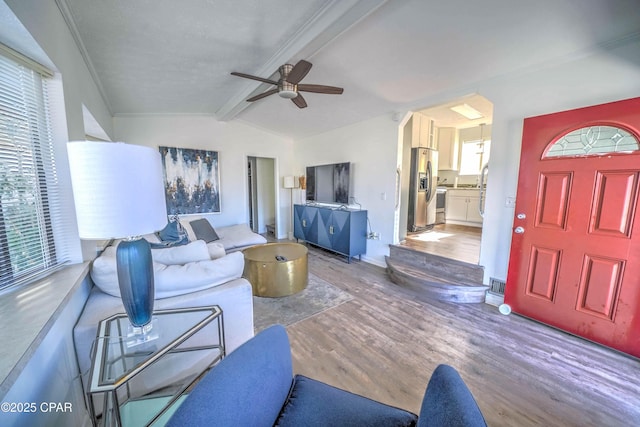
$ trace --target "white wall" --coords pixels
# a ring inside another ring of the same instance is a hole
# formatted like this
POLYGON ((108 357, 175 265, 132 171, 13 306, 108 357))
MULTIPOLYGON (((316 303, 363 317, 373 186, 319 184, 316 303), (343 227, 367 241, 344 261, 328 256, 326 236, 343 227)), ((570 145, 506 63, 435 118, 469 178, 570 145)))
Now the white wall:
MULTIPOLYGON (((524 71, 509 78, 505 77, 481 84, 474 88, 439 94, 437 98, 423 100, 425 107, 459 98, 462 94, 477 92, 494 103, 494 118, 491 131, 492 141, 485 216, 481 249, 480 264, 485 267, 485 284, 491 276, 505 280, 508 265, 514 209, 505 207, 506 198, 516 195, 523 118, 532 116, 640 96, 640 40, 630 40, 627 44, 604 52, 585 52, 581 57, 561 60, 537 70, 524 71)), ((379 117, 296 142, 297 174, 304 174, 304 166, 349 161, 355 163, 354 185, 356 198, 368 212, 373 230, 381 232, 381 241, 368 240, 366 260, 378 264, 383 263, 393 236, 395 170, 398 159, 398 123, 391 121, 391 115, 379 117), (381 193, 387 193, 387 201, 381 200, 381 193)))
MULTIPOLYGON (((293 141, 274 135, 238 122, 220 122, 209 116, 168 116, 114 117, 115 140, 154 147, 165 146, 219 151, 221 183, 221 214, 205 215, 215 227, 241 223, 248 223, 247 156, 274 158, 275 171, 279 177, 291 174, 293 167, 293 141)), ((276 186, 276 198, 278 202, 276 207, 277 229, 282 231, 278 237, 285 238, 290 214, 289 194, 276 186)))
POLYGON ((640 40, 636 39, 628 44, 605 52, 599 52, 570 61, 560 61, 555 65, 549 64, 546 68, 521 74, 510 78, 492 82, 479 88, 479 92, 494 104, 494 115, 490 163, 480 262, 485 268, 485 284, 489 277, 506 279, 514 213, 514 209, 505 207, 506 198, 516 196, 523 118, 640 96, 640 40))
MULTIPOLYGON (((393 240, 397 144, 399 123, 392 120, 391 115, 385 115, 319 135, 296 141, 296 176, 305 174, 305 167, 310 166, 343 162, 351 162, 352 197, 368 212, 371 230, 381 234, 380 240, 367 240, 367 253, 362 259, 381 266, 385 265, 384 256, 389 254, 388 244, 393 240)), ((351 199, 350 207, 357 207, 351 199)))

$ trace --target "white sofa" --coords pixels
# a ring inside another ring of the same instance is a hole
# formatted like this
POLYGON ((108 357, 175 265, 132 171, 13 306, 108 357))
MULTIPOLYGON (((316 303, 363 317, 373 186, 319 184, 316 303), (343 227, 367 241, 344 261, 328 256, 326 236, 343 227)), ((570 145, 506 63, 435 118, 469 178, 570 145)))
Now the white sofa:
MULTIPOLYGON (((264 237, 252 232, 245 223, 216 229, 220 239, 208 244, 200 240, 193 241, 186 245, 153 250, 156 301, 153 309, 184 308, 218 304, 223 310, 223 322, 227 354, 254 336, 252 288, 250 283, 242 277, 244 262, 243 254, 239 250, 245 247, 267 242, 264 237)), ((99 321, 117 313, 125 313, 119 291, 115 256, 117 241, 103 252, 93 263, 91 274, 95 285, 90 294, 83 311, 73 331, 77 358, 85 388, 89 378, 92 345, 95 340, 99 321)), ((154 236, 145 236, 150 240, 154 240, 154 236)), ((161 376, 166 380, 166 372, 161 376)))

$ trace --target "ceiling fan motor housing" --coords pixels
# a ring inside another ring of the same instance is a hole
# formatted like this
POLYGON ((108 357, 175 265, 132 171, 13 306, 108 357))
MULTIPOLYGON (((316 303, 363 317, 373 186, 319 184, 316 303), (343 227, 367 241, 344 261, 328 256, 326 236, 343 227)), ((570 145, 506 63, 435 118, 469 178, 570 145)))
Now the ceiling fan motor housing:
POLYGON ((281 76, 280 80, 278 82, 278 95, 283 98, 290 99, 298 97, 297 85, 291 84, 286 80, 289 74, 293 67, 293 65, 289 64, 285 64, 279 67, 279 72, 281 76))

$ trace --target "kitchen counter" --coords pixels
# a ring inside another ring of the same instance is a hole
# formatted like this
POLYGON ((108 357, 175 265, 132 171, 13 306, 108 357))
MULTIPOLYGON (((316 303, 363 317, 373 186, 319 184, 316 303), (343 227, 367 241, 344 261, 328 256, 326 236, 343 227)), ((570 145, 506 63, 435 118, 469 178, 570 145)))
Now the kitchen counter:
MULTIPOLYGON (((457 188, 448 188, 446 189, 447 193, 454 193, 458 192, 468 194, 473 193, 477 194, 479 193, 481 189, 477 187, 463 188, 459 187, 457 188)), ((483 192, 487 190, 483 189, 482 189, 483 192)))
MULTIPOLYGON (((436 187, 441 188, 448 190, 457 189, 472 189, 476 190, 480 188, 480 187, 474 184, 459 184, 457 187, 452 184, 443 184, 436 187)), ((486 186, 482 188, 486 188, 486 186)))

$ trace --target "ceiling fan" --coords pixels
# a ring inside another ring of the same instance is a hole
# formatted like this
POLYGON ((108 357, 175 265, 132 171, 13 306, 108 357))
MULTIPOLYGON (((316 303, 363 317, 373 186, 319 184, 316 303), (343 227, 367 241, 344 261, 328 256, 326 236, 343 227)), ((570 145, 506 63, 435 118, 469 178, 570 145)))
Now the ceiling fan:
POLYGON ((280 79, 276 81, 251 75, 238 72, 231 72, 232 75, 259 81, 277 86, 277 88, 271 89, 263 93, 247 99, 248 102, 253 102, 276 93, 282 98, 291 99, 294 104, 300 108, 307 108, 307 103, 300 92, 309 92, 327 94, 343 94, 343 88, 331 86, 312 84, 301 84, 300 82, 307 74, 313 65, 309 62, 304 60, 299 60, 295 65, 285 64, 279 67, 280 79))

